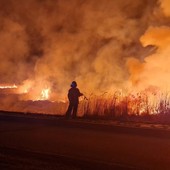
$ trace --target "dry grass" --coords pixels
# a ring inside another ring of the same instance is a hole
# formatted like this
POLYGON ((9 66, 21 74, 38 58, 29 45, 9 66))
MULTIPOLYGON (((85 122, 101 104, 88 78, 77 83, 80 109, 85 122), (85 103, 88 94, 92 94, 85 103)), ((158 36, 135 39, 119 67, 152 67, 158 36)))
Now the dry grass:
POLYGON ((168 121, 168 119, 170 123, 170 109, 169 104, 170 98, 168 94, 164 95, 165 94, 149 94, 145 92, 138 93, 134 95, 135 94, 130 94, 124 95, 120 92, 118 91, 111 95, 110 95, 106 93, 102 94, 103 95, 98 96, 91 94, 88 99, 89 100, 83 100, 80 104, 79 110, 82 114, 81 115, 86 118, 90 118, 101 119, 101 118, 108 119, 117 119, 136 120, 159 121, 168 121))

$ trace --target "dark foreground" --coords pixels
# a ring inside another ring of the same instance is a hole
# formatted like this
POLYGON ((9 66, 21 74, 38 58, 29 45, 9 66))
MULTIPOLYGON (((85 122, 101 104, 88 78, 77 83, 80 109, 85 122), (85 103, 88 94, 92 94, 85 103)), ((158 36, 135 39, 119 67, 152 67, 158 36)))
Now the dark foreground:
POLYGON ((17 169, 28 170, 32 169, 37 170, 52 170, 56 169, 67 170, 92 169, 157 169, 169 169, 170 165, 170 132, 168 128, 164 129, 160 128, 153 128, 153 126, 131 126, 131 124, 121 125, 120 123, 116 124, 99 123, 82 120, 67 120, 61 117, 49 117, 23 116, 8 114, 0 114, 0 170, 17 169))

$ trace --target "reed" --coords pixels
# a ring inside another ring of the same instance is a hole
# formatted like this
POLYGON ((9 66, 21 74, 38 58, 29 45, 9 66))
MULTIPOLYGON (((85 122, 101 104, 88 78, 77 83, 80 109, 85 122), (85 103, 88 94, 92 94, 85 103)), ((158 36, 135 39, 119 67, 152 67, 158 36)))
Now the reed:
MULTIPOLYGON (((144 92, 133 94, 127 94, 125 95, 117 91, 112 94, 105 93, 100 95, 96 95, 92 94, 89 96, 88 100, 84 100, 80 102, 79 112, 81 112, 82 117, 89 118, 102 119, 100 118, 109 119, 132 119, 136 118, 141 119, 145 118, 146 119, 151 119, 156 120, 159 116, 159 120, 160 119, 164 117, 168 117, 170 118, 170 97, 168 93, 159 95, 151 94, 149 95, 148 93, 144 92)), ((170 123, 170 119, 169 120, 170 123)))

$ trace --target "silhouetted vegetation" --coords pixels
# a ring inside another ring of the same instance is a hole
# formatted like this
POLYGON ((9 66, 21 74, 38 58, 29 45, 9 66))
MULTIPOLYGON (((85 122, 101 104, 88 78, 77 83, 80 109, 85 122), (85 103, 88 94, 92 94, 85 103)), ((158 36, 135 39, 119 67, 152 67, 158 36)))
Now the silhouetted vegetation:
POLYGON ((140 93, 123 95, 121 92, 117 91, 113 95, 109 95, 105 93, 99 96, 91 94, 88 99, 89 100, 83 100, 81 103, 80 111, 81 115, 85 118, 100 119, 116 119, 123 120, 150 121, 154 121, 159 122, 157 121, 166 122, 170 122, 170 110, 169 103, 170 99, 168 94, 164 95, 165 94, 154 94, 156 93, 149 94, 145 92, 140 93))

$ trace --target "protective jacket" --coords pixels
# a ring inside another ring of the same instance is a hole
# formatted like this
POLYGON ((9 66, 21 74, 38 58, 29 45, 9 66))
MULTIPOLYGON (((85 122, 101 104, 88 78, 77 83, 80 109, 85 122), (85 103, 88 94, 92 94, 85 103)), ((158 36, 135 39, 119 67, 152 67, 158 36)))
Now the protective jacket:
POLYGON ((73 87, 69 89, 68 96, 69 102, 72 104, 78 104, 79 102, 79 97, 83 95, 84 94, 80 93, 79 89, 75 87, 73 87))

